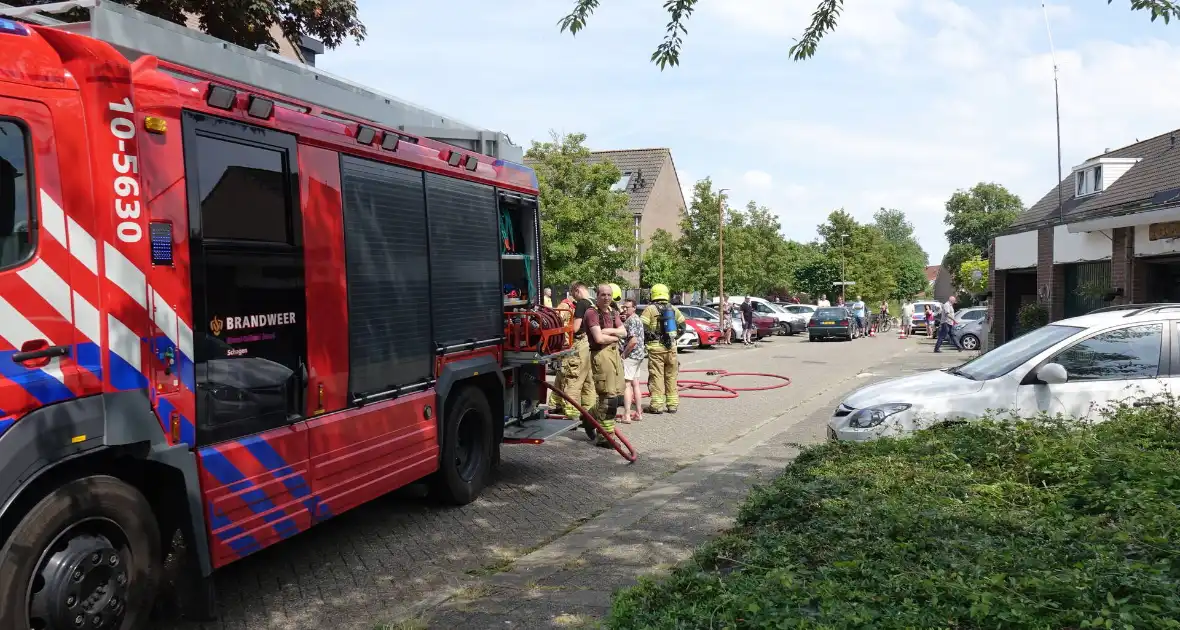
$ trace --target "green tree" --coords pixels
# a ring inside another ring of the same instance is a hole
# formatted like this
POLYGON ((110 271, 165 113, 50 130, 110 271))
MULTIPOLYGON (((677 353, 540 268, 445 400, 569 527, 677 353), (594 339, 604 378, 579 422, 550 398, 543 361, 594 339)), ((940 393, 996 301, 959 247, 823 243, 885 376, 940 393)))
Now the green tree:
MULTIPOLYGON (((189 15, 197 16, 201 30, 219 39, 251 49, 264 45, 277 46, 270 32, 271 25, 278 24, 285 38, 298 43, 300 35, 310 35, 320 40, 329 48, 334 48, 350 37, 359 43, 366 37, 366 29, 360 21, 355 0, 113 0, 119 3, 174 23, 184 25, 189 15)), ((87 19, 84 9, 53 16, 68 21, 87 19)), ((20 7, 47 4, 47 0, 7 0, 8 4, 20 7)))
POLYGON ((970 244, 986 256, 991 239, 1008 227, 1025 208, 1019 197, 998 184, 981 182, 969 190, 957 190, 945 204, 946 212, 944 222, 949 228, 946 233, 949 244, 970 244))
POLYGON ((959 283, 957 272, 966 261, 981 258, 981 251, 975 245, 968 243, 958 243, 951 245, 944 257, 941 265, 941 267, 952 274, 952 284, 955 289, 964 289, 959 283))
POLYGON ((817 230, 823 240, 824 247, 837 265, 843 264, 845 280, 856 284, 846 289, 846 297, 851 300, 857 295, 868 301, 877 301, 896 296, 898 288, 894 274, 893 248, 882 232, 874 226, 860 224, 842 208, 829 214, 827 222, 818 226, 817 230))
POLYGON ((685 291, 689 288, 685 285, 683 264, 680 253, 680 246, 676 239, 668 232, 662 229, 658 229, 651 235, 651 241, 644 253, 641 266, 641 279, 644 286, 648 287, 660 283, 667 285, 673 292, 685 291))
POLYGON ((918 242, 914 234, 914 229, 902 210, 881 208, 875 213, 873 226, 877 228, 889 245, 888 258, 894 265, 893 273, 897 291, 891 296, 900 299, 908 299, 926 290, 927 284, 925 270, 929 259, 928 255, 918 242))
MULTIPOLYGON (((687 289, 694 291, 716 292, 719 285, 719 243, 720 209, 718 195, 713 191, 711 179, 707 177, 697 182, 694 187, 692 200, 682 215, 680 223, 681 235, 679 241, 685 275, 684 279, 687 289)), ((730 255, 727 247, 726 257, 728 262, 730 255)))
POLYGON ((769 208, 750 201, 743 212, 736 210, 728 214, 725 236, 726 256, 726 280, 727 292, 764 296, 787 291, 793 282, 792 269, 793 250, 781 233, 781 225, 769 208))
POLYGON ((988 261, 977 256, 961 263, 956 275, 958 286, 963 290, 975 296, 987 292, 989 282, 988 273, 988 261), (979 271, 979 278, 974 277, 979 271))
POLYGON ((589 163, 590 151, 583 145, 586 135, 571 134, 561 137, 553 132, 551 142, 534 142, 524 157, 536 171, 540 185, 544 266, 548 283, 564 284, 576 281, 588 282, 622 282, 619 271, 629 269, 634 263, 635 239, 633 233, 633 217, 627 212, 627 194, 610 189, 621 177, 620 169, 609 163, 589 163))
MULTIPOLYGON (((694 11, 699 0, 664 0, 663 5, 669 16, 664 40, 651 55, 651 60, 662 68, 679 65, 679 56, 687 30, 686 24, 694 11)), ((794 61, 802 61, 814 55, 822 38, 835 30, 844 6, 844 0, 819 0, 810 21, 801 35, 789 49, 788 54, 794 61)), ((574 9, 559 21, 560 29, 575 35, 585 28, 591 15, 601 5, 601 0, 575 0, 574 9)), ((1131 10, 1150 12, 1152 21, 1161 19, 1168 24, 1172 18, 1180 19, 1180 3, 1176 0, 1131 0, 1131 10)), ((1114 0, 1106 0, 1110 5, 1114 0)), ((721 3, 726 0, 714 0, 721 3)))
POLYGON ((799 292, 806 293, 814 301, 823 295, 833 298, 840 293, 833 283, 840 281, 841 273, 839 261, 834 259, 817 244, 804 246, 800 258, 792 272, 794 289, 799 292))

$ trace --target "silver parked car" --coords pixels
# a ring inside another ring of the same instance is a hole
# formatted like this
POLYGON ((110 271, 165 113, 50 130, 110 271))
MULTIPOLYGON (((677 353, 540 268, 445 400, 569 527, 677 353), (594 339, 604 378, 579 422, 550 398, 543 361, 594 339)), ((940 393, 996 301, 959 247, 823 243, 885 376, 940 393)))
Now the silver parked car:
POLYGON ((987 307, 972 307, 956 313, 954 318, 958 321, 951 331, 952 337, 961 348, 971 351, 979 350, 982 345, 982 340, 986 338, 987 332, 987 307))

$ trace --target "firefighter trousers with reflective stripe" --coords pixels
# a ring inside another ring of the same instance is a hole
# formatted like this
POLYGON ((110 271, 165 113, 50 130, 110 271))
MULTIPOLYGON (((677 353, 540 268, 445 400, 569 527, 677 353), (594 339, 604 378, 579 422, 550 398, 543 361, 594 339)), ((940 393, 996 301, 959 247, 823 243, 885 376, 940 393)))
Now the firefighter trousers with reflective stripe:
POLYGON ((675 349, 664 349, 654 350, 649 347, 648 351, 649 357, 649 374, 648 387, 650 394, 650 408, 656 411, 663 411, 667 409, 677 409, 679 401, 677 384, 678 376, 678 357, 675 349))
MULTIPOLYGON (((589 411, 593 412, 596 401, 595 390, 591 375, 591 361, 589 343, 585 337, 576 339, 573 353, 563 358, 560 372, 562 384, 562 391, 571 399, 576 401, 589 411)), ((576 418, 580 415, 572 406, 566 404, 566 415, 571 418, 576 418)))
POLYGON ((611 344, 606 347, 592 352, 593 382, 597 397, 597 405, 595 409, 595 418, 607 433, 614 431, 615 418, 620 402, 623 389, 623 373, 621 359, 616 344, 611 344))

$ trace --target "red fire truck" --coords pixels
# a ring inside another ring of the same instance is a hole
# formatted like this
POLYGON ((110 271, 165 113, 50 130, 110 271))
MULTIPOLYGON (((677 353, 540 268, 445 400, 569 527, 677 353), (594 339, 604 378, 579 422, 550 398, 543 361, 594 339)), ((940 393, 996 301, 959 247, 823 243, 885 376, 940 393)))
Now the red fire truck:
POLYGON ((178 577, 191 612, 210 614, 212 571, 406 484, 425 479, 440 498, 460 505, 474 500, 488 482, 504 442, 540 443, 575 424, 543 418, 543 379, 551 353, 525 333, 506 346, 511 316, 539 328, 540 244, 536 175, 525 166, 428 139, 364 117, 145 55, 132 60, 108 42, 64 30, 0 18, 0 402, 0 629, 142 629, 161 587, 165 555, 178 553, 188 569, 178 577))

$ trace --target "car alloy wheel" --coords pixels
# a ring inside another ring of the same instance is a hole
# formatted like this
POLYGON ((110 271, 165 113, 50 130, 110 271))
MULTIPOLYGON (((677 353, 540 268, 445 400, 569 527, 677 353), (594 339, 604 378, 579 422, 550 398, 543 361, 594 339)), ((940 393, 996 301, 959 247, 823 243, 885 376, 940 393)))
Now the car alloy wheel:
POLYGON ((972 334, 966 334, 960 341, 960 343, 963 348, 967 350, 977 350, 980 346, 979 338, 972 334))

